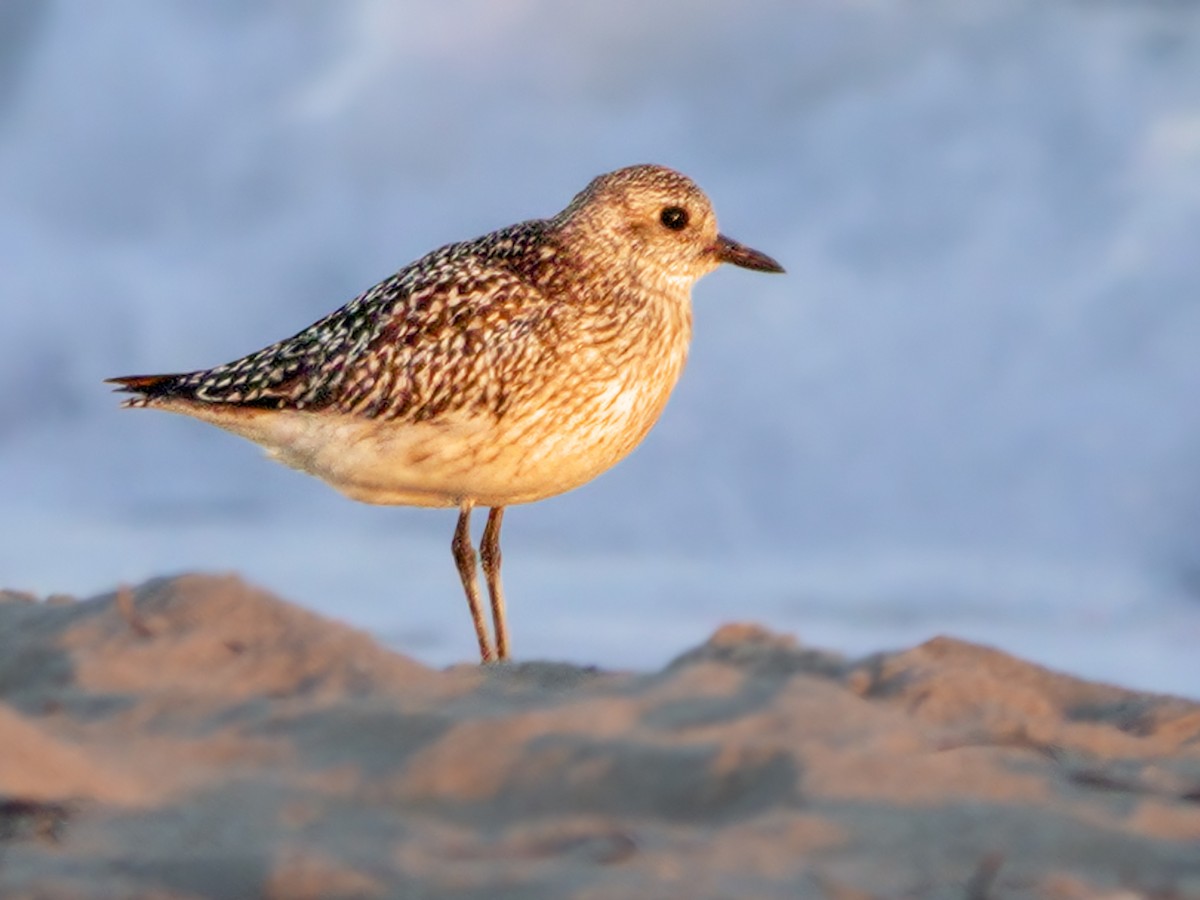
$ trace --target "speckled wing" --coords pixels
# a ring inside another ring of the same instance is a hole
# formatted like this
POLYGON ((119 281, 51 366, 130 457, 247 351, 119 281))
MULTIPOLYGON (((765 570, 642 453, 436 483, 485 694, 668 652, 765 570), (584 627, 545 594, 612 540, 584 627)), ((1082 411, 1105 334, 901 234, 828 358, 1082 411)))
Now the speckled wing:
POLYGON ((418 422, 463 409, 502 415, 519 370, 533 371, 554 350, 552 309, 533 280, 539 259, 540 222, 527 222, 470 242, 448 245, 420 259, 296 335, 232 362, 208 370, 172 375, 113 378, 125 391, 140 394, 125 405, 146 406, 159 399, 177 399, 205 404, 286 410, 332 410, 372 418, 418 422))

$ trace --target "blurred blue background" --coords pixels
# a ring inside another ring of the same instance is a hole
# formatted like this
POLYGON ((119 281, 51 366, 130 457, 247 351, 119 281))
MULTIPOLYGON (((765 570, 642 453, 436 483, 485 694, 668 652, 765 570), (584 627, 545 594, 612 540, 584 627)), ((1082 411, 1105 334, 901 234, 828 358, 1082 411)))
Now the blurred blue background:
POLYGON ((229 360, 296 331, 431 248, 560 209, 594 174, 639 161, 666 163, 693 176, 711 195, 725 232, 780 259, 785 278, 723 269, 695 290, 696 334, 689 368, 661 423, 632 458, 586 488, 506 517, 506 571, 515 653, 619 666, 656 666, 726 621, 751 619, 851 653, 906 645, 942 632, 984 641, 1079 674, 1200 696, 1200 166, 1200 5, 1194 3, 1012 0, 672 2, 176 2, 4 0, 0 23, 0 584, 44 592, 96 593, 117 583, 182 570, 236 570, 292 599, 355 623, 434 664, 473 657, 473 637, 448 548, 454 513, 356 506, 314 480, 265 461, 254 446, 182 417, 118 410, 101 377, 198 368, 229 360))

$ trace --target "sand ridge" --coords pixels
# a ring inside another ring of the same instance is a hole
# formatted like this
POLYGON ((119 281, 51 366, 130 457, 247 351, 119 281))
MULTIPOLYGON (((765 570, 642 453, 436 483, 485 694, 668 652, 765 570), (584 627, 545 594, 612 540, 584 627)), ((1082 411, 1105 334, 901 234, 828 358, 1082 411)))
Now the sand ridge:
POLYGON ((943 637, 903 651, 848 660, 752 625, 729 625, 656 673, 610 672, 548 661, 434 670, 389 650, 363 634, 273 597, 233 577, 187 575, 80 602, 42 602, 0 593, 0 897, 383 897, 528 898, 763 897, 1200 897, 1200 703, 1081 681, 979 646, 943 637))

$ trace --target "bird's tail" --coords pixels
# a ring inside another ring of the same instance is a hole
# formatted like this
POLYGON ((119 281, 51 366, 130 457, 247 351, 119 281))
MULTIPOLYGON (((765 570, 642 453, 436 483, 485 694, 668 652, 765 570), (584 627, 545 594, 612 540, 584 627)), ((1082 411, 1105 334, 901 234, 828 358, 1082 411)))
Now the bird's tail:
POLYGON ((126 376, 105 379, 105 383, 118 385, 115 392, 128 393, 137 395, 122 401, 122 408, 133 408, 150 406, 154 400, 185 396, 188 392, 181 389, 186 374, 175 373, 171 374, 126 376))

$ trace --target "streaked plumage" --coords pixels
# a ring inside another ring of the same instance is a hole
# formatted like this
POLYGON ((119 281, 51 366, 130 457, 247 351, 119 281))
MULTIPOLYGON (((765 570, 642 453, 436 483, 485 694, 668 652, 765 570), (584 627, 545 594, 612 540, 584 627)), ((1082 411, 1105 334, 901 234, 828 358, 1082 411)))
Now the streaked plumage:
POLYGON ((317 476, 354 499, 372 503, 460 507, 454 547, 484 660, 508 656, 499 579, 499 527, 502 508, 562 493, 588 481, 630 453, 657 420, 684 366, 691 332, 690 285, 724 260, 763 271, 782 271, 771 259, 718 235, 710 203, 690 179, 661 166, 635 166, 598 177, 556 217, 519 224, 429 253, 295 336, 222 366, 188 373, 111 379, 134 396, 124 406, 158 408, 199 418, 262 444, 279 461, 317 476), (475 504, 493 507, 481 550, 492 600, 497 646, 494 652, 482 623, 469 540, 469 512, 475 504))

